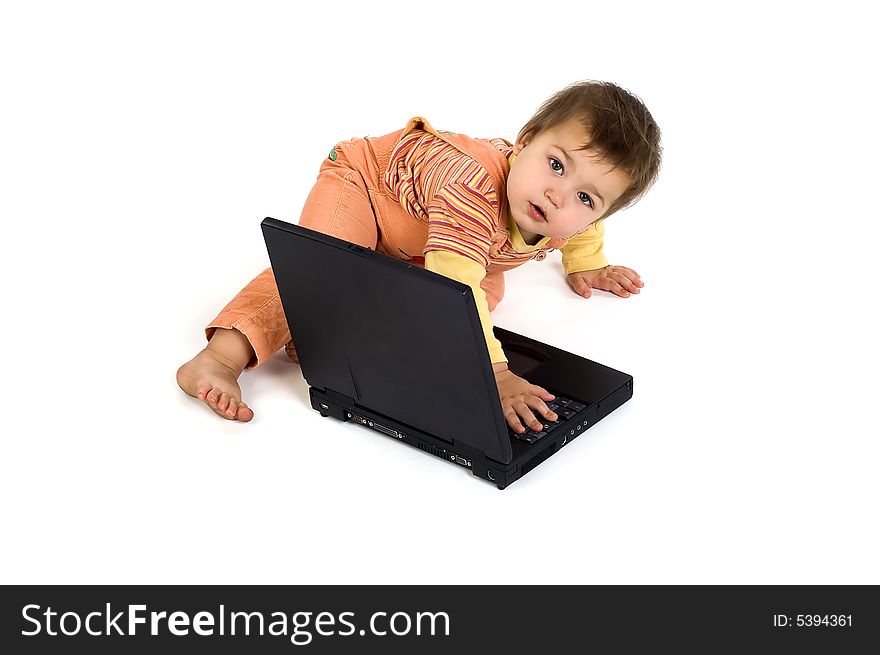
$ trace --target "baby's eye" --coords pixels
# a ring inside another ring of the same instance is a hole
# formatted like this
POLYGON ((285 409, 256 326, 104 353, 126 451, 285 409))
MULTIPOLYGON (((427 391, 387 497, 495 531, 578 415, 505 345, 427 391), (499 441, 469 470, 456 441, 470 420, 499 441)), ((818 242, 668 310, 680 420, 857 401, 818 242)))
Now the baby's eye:
POLYGON ((592 208, 593 206, 593 202, 590 196, 583 192, 578 192, 578 196, 581 201, 587 205, 592 208))
POLYGON ((556 159, 551 157, 549 160, 551 168, 556 172, 560 172, 565 169, 562 164, 556 159))

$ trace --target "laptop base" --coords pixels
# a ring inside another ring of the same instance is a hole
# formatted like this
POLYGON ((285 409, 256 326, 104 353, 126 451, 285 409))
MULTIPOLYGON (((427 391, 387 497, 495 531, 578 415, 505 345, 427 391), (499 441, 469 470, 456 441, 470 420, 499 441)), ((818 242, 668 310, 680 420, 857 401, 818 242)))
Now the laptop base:
MULTIPOLYGON (((632 377, 622 374, 625 380, 621 386, 601 399, 579 397, 587 405, 572 418, 563 430, 552 432, 535 444, 524 444, 516 440, 512 462, 504 463, 488 458, 480 451, 460 441, 449 442, 359 405, 351 398, 333 391, 309 387, 310 405, 323 416, 332 417, 343 422, 350 421, 400 442, 417 448, 429 454, 469 470, 473 475, 496 485, 498 489, 503 489, 529 472, 575 439, 631 398, 633 394, 632 377)), ((505 340, 514 338, 536 344, 541 343, 503 330, 505 340)), ((560 391, 560 395, 569 395, 560 391)))

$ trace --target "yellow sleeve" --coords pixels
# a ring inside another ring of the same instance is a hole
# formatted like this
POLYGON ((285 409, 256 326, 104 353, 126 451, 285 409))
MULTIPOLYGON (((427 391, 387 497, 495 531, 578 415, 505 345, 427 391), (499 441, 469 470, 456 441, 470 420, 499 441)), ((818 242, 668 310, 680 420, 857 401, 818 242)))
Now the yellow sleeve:
POLYGON ((466 284, 472 289, 489 353, 490 360, 493 364, 508 361, 504 353, 500 342, 495 338, 485 293, 480 285, 486 274, 486 269, 473 260, 448 251, 432 250, 425 253, 425 267, 429 270, 466 284))
POLYGON ((601 219, 593 224, 583 233, 574 237, 561 249, 564 269, 567 274, 582 271, 602 268, 608 264, 603 249, 604 221, 601 219))

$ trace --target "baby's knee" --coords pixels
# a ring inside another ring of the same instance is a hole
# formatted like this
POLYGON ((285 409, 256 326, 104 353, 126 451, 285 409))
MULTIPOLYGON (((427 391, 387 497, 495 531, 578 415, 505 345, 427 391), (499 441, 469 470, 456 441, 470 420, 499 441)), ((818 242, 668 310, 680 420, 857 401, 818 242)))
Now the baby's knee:
POLYGON ((299 359, 293 342, 291 339, 285 346, 285 351, 288 357, 296 363, 299 364, 299 359))

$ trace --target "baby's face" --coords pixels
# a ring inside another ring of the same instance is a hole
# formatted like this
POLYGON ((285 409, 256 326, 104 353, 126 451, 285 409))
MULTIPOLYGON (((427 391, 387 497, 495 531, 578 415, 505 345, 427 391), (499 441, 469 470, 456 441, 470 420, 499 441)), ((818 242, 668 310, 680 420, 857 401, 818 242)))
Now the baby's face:
POLYGON ((570 238, 600 218, 607 210, 629 187, 631 180, 629 176, 598 159, 589 151, 578 150, 587 140, 583 127, 576 118, 545 131, 525 143, 517 142, 514 147, 517 157, 511 165, 507 186, 508 209, 526 241, 532 243, 542 236, 570 238))

